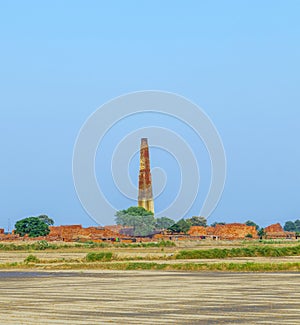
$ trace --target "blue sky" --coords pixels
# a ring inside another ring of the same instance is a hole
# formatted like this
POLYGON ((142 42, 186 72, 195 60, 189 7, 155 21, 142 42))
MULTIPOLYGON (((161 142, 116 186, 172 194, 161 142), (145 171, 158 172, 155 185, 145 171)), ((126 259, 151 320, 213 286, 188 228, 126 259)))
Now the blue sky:
MULTIPOLYGON (((244 221, 251 219, 262 225, 299 218, 300 162, 299 144, 300 96, 300 40, 299 1, 57 1, 4 1, 0 1, 0 84, 1 88, 0 107, 0 145, 1 149, 0 170, 0 227, 7 227, 10 219, 11 226, 20 218, 44 213, 54 218, 57 224, 81 224, 85 226, 95 224, 82 208, 75 191, 72 176, 72 157, 75 140, 83 123, 97 108, 110 99, 132 91, 155 89, 177 93, 191 100, 204 109, 216 126, 222 138, 228 162, 226 186, 221 200, 209 221, 244 221)), ((168 188, 162 201, 166 202, 175 195, 168 188)), ((131 173, 134 181, 136 163, 133 159, 131 173)), ((157 165, 158 152, 153 153, 153 165, 157 165)), ((210 174, 204 163, 203 175, 210 174)), ((175 164, 169 172, 176 174, 175 164)), ((166 121, 166 126, 172 127, 172 121, 166 121)), ((101 170, 97 168, 97 175, 101 177, 101 170)), ((121 197, 116 197, 117 202, 123 202, 121 197)), ((109 153, 109 140, 105 149, 109 153)))

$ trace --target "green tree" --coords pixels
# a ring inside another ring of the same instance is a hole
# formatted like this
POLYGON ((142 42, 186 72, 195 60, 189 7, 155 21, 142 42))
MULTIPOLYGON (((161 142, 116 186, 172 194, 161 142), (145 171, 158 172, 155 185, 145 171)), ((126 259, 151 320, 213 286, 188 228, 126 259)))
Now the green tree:
POLYGON ((185 220, 190 223, 193 226, 201 226, 206 227, 207 225, 207 221, 205 217, 198 216, 194 216, 188 219, 185 220))
POLYGON ((223 222, 215 222, 211 224, 211 227, 215 227, 217 225, 224 225, 227 223, 223 222))
POLYGON ((181 231, 181 230, 180 226, 176 223, 175 223, 167 229, 169 230, 169 231, 173 233, 180 233, 181 231))
POLYGON ((298 218, 294 223, 296 227, 296 232, 300 232, 300 221, 298 218))
POLYGON ((133 206, 131 207, 130 207, 126 210, 121 210, 116 213, 116 215, 117 217, 121 215, 141 216, 145 216, 152 215, 152 216, 154 215, 153 212, 147 210, 142 207, 139 207, 133 206))
POLYGON ((41 215, 37 217, 39 218, 39 219, 45 223, 50 226, 54 224, 54 220, 49 217, 46 215, 41 215))
POLYGON ((30 237, 34 237, 45 236, 49 234, 50 230, 47 224, 41 220, 37 217, 29 217, 20 220, 16 222, 15 227, 15 233, 21 235, 19 236, 23 236, 27 234, 30 237))
POLYGON ((244 223, 248 226, 255 226, 256 230, 258 231, 260 229, 259 225, 254 222, 250 220, 249 220, 244 223))
POLYGON ((133 227, 133 232, 135 236, 146 236, 154 232, 155 226, 155 219, 153 213, 150 211, 148 211, 141 207, 131 207, 126 210, 122 210, 117 212, 115 216, 116 216, 116 222, 118 225, 127 226, 133 227))
POLYGON ((179 226, 182 232, 187 233, 189 230, 191 226, 191 223, 189 221, 182 219, 177 222, 177 223, 179 226))
POLYGON ((260 228, 258 232, 257 232, 259 237, 260 237, 261 240, 266 234, 264 228, 260 228))
POLYGON ((287 221, 284 226, 284 230, 287 231, 296 231, 296 227, 295 223, 291 221, 287 221))
POLYGON ((134 228, 134 235, 139 236, 145 236, 149 235, 153 233, 155 229, 155 217, 154 219, 153 215, 148 215, 146 216, 137 216, 133 217, 135 218, 133 226, 134 228))
POLYGON ((160 217, 162 218, 157 218, 156 221, 156 225, 155 225, 157 229, 167 229, 176 223, 175 222, 175 221, 167 217, 160 217))

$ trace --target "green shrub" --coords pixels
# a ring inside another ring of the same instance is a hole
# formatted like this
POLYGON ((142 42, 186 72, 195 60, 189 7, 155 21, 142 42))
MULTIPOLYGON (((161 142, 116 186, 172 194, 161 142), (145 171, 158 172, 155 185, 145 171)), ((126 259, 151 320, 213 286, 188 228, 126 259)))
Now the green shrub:
POLYGON ((175 242, 167 240, 168 241, 161 240, 163 241, 158 242, 158 247, 172 247, 176 246, 175 242))
POLYGON ((31 254, 29 255, 24 259, 24 263, 28 264, 29 263, 39 263, 40 261, 37 257, 31 254))
POLYGON ((44 250, 48 248, 49 248, 50 244, 45 240, 40 240, 42 241, 38 241, 33 244, 32 243, 32 248, 35 250, 44 250))
POLYGON ((113 253, 111 252, 91 252, 86 255, 86 260, 87 262, 102 261, 111 261, 113 256, 113 253))

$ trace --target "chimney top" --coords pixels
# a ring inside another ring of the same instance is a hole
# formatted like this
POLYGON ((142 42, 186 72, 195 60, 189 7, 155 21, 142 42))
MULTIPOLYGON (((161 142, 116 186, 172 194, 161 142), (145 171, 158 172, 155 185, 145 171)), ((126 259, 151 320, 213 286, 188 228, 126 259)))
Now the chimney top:
POLYGON ((146 138, 142 138, 141 141, 142 146, 143 145, 147 145, 148 143, 148 139, 146 138))

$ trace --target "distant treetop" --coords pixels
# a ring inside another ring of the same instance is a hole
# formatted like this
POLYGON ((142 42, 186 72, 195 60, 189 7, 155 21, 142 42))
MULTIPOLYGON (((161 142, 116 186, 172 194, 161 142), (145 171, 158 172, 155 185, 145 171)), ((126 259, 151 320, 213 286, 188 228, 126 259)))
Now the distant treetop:
POLYGON ((133 206, 131 207, 130 207, 126 210, 122 210, 117 212, 117 214, 120 213, 129 215, 134 216, 143 216, 154 215, 153 212, 149 211, 142 207, 139 207, 133 206))
POLYGON ((260 226, 254 222, 250 220, 249 220, 244 223, 248 226, 255 226, 255 227, 257 231, 260 229, 260 226))
POLYGON ((38 216, 39 219, 48 225, 49 225, 49 226, 54 224, 54 220, 49 217, 46 215, 42 215, 38 216))
POLYGON ((207 221, 205 217, 198 216, 194 216, 185 220, 191 224, 191 226, 201 226, 206 227, 207 225, 207 221))

